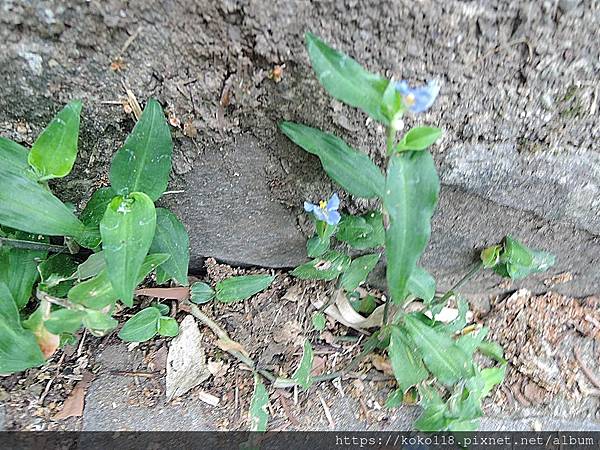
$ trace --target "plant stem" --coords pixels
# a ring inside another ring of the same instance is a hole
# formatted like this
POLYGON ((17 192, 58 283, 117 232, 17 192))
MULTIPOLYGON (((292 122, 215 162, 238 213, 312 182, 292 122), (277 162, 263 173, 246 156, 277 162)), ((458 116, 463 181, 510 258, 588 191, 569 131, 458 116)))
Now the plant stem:
POLYGON ((459 288, 472 278, 482 269, 483 265, 483 261, 479 261, 474 264, 470 270, 448 291, 441 297, 440 302, 441 303, 445 302, 451 298, 459 288))
POLYGON ((66 246, 61 246, 49 244, 41 242, 34 242, 23 240, 0 237, 0 248, 4 246, 21 249, 43 251, 47 251, 55 253, 60 253, 64 252, 68 250, 66 246))

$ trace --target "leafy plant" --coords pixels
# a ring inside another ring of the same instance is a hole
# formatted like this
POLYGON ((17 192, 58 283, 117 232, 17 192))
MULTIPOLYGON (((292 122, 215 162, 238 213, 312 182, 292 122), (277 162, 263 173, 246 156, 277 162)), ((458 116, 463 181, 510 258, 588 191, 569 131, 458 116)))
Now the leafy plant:
MULTIPOLYGON (((123 306, 132 308, 135 288, 149 273, 156 271, 161 283, 171 279, 186 285, 189 254, 187 231, 170 211, 155 208, 154 203, 165 191, 171 167, 172 144, 170 131, 159 103, 152 98, 122 148, 115 155, 110 171, 112 186, 96 189, 79 218, 49 190, 47 180, 66 176, 72 169, 77 155, 81 102, 74 100, 57 114, 29 150, 5 138, 0 138, 0 306, 4 312, 0 337, 0 373, 13 372, 42 364, 64 340, 84 327, 97 336, 105 334, 119 325, 112 315, 123 306), (93 251, 83 262, 77 263, 85 253, 78 253, 78 244, 93 251)), ((151 307, 138 312, 125 325, 119 334, 125 340, 146 340, 156 335, 173 336, 178 332, 177 321, 162 315, 158 308, 151 307)))
MULTIPOLYGON (((399 387, 389 397, 387 407, 397 406, 407 399, 417 399, 424 410, 415 425, 419 430, 436 431, 472 430, 477 428, 483 399, 503 379, 506 362, 499 347, 485 340, 488 329, 466 325, 467 304, 458 299, 455 290, 484 267, 492 269, 501 276, 517 279, 549 268, 555 261, 549 253, 531 250, 508 235, 501 244, 483 250, 479 261, 453 289, 437 296, 434 277, 417 264, 430 239, 432 216, 438 202, 440 183, 431 153, 427 150, 443 133, 438 127, 420 126, 411 129, 398 139, 404 113, 418 114, 432 107, 440 86, 434 81, 423 87, 411 88, 406 81, 396 82, 367 71, 350 57, 333 49, 309 32, 306 36, 306 46, 315 74, 327 92, 338 100, 362 110, 386 128, 386 164, 382 171, 366 154, 352 148, 338 137, 311 127, 291 122, 282 122, 279 129, 300 147, 319 158, 326 173, 344 190, 355 197, 379 200, 379 207, 361 216, 338 214, 339 200, 315 204, 305 203, 304 208, 314 219, 316 232, 307 242, 307 253, 313 260, 296 268, 291 274, 301 279, 338 280, 338 287, 358 312, 371 312, 375 307, 372 294, 361 300, 358 289, 385 254, 388 293, 382 313, 376 308, 372 315, 379 314, 378 329, 367 342, 352 366, 375 349, 386 349, 399 387), (453 297, 459 300, 458 318, 449 323, 438 322, 437 315, 453 297), (482 369, 475 362, 475 352, 489 358, 488 367, 482 369), (406 305, 416 302, 418 306, 407 313, 406 305)), ((278 386, 297 385, 307 389, 313 381, 306 369, 312 366, 312 352, 307 340, 301 364, 290 380, 277 379, 278 386)), ((315 329, 323 329, 326 323, 322 308, 312 317, 315 329)))

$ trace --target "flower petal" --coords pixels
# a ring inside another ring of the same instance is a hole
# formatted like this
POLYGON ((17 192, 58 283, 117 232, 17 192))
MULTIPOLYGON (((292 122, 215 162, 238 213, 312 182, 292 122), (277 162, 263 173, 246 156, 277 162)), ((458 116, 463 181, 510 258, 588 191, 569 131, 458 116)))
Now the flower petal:
POLYGON ((408 81, 403 80, 398 82, 397 82, 395 86, 396 90, 403 96, 404 96, 408 95, 411 91, 407 82, 408 81))
POLYGON ((339 212, 335 210, 333 210, 329 212, 327 222, 330 225, 336 225, 340 222, 341 216, 339 212))
POLYGON ((328 216, 324 210, 318 207, 316 207, 313 209, 313 213, 318 220, 322 221, 326 221, 328 220, 328 216))
POLYGON ((312 212, 317 206, 313 204, 308 202, 304 202, 304 210, 307 212, 312 212))
POLYGON ((339 198, 337 194, 338 193, 334 193, 329 200, 326 207, 327 211, 331 211, 336 210, 339 208, 340 202, 339 198))
POLYGON ((434 80, 429 82, 427 86, 415 89, 413 93, 415 97, 415 102, 410 108, 411 111, 417 113, 423 112, 428 109, 432 105, 439 93, 440 89, 438 82, 434 80))

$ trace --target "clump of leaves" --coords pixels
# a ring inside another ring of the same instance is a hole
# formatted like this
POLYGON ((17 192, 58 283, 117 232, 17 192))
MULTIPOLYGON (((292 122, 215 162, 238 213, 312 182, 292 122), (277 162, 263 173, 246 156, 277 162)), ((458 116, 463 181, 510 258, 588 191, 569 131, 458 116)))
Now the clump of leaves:
MULTIPOLYGON (((170 131, 160 104, 150 98, 137 123, 121 148, 115 153, 110 169, 110 186, 98 188, 91 196, 84 209, 77 215, 50 191, 47 181, 69 175, 77 157, 81 101, 72 101, 61 110, 36 140, 30 150, 10 140, 0 137, 0 315, 0 373, 10 373, 40 365, 64 342, 71 341, 83 326, 96 336, 107 334, 119 324, 112 316, 121 309, 134 307, 135 288, 153 271, 159 284, 171 281, 183 286, 188 285, 189 239, 185 227, 173 213, 154 204, 166 190, 170 174, 173 145, 170 131), (83 255, 89 255, 80 263, 83 255), (79 252, 80 247, 88 252, 79 252)), ((169 307, 158 304, 134 314, 118 333, 124 341, 145 341, 157 335, 170 337, 178 334, 179 328, 176 320, 168 316, 169 307)), ((217 287, 217 300, 228 302, 247 298, 271 284, 273 277, 252 276, 221 281, 217 287)))

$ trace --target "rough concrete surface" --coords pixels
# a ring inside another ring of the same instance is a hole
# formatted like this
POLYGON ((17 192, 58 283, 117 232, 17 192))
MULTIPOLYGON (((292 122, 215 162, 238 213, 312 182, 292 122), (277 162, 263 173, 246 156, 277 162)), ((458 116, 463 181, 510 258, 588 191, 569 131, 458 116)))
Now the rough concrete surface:
MULTIPOLYGON (((600 234, 598 153, 599 5, 593 1, 407 1, 272 2, 247 0, 126 2, 117 0, 84 2, 4 0, 0 1, 0 134, 29 144, 60 106, 75 96, 84 100, 80 156, 73 175, 54 184, 64 199, 79 202, 107 180, 108 161, 134 123, 118 103, 124 82, 140 100, 157 96, 176 125, 174 167, 171 189, 186 191, 163 199, 179 213, 191 234, 193 269, 199 269, 205 255, 234 263, 292 267, 304 259, 305 218, 300 207, 305 199, 318 200, 335 188, 319 168, 318 161, 292 145, 277 131, 276 122, 285 119, 306 123, 340 135, 381 163, 383 158, 384 131, 364 115, 329 98, 311 74, 301 35, 309 29, 365 64, 371 70, 418 83, 435 77, 443 83, 442 95, 428 114, 406 119, 406 126, 424 122, 445 128, 444 138, 433 148, 444 186, 431 244, 422 263, 440 278, 440 287, 448 287, 474 258, 476 251, 511 232, 527 243, 555 252, 559 261, 549 276, 570 271, 575 279, 554 288, 566 294, 581 296, 600 291, 595 269, 600 261, 600 234), (277 64, 285 64, 281 83, 270 80, 267 73, 277 64)), ((374 205, 342 196, 343 207, 352 212, 374 205)), ((499 281, 483 277, 470 286, 471 292, 486 290, 499 281)), ((538 292, 547 288, 542 276, 525 285, 538 292)))

